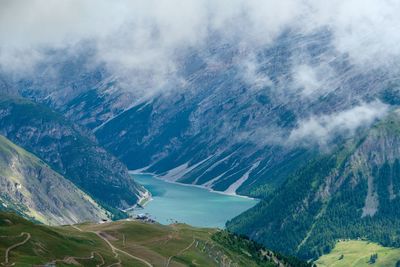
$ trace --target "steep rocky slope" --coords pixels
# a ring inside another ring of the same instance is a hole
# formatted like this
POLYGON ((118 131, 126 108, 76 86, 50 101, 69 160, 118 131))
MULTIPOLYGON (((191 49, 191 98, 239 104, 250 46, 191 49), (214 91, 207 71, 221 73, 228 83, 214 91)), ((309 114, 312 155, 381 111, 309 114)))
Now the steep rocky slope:
POLYGON ((303 168, 290 177, 284 185, 267 199, 256 206, 228 223, 228 228, 236 232, 244 234, 272 248, 299 255, 304 258, 313 258, 330 251, 338 239, 350 239, 364 238, 380 243, 386 246, 400 246, 399 220, 400 203, 400 112, 396 110, 365 133, 360 132, 359 137, 349 141, 340 148, 311 161, 303 168))
POLYGON ((80 128, 69 122, 60 115, 45 107, 24 99, 2 96, 0 100, 0 133, 20 146, 36 154, 54 169, 98 201, 109 210, 118 213, 114 208, 126 208, 135 204, 140 197, 144 189, 133 181, 124 165, 96 144, 95 138, 80 128))
MULTIPOLYGON (((331 141, 317 136, 313 140, 307 140, 307 135, 314 137, 311 133, 301 135, 303 125, 316 118, 341 116, 342 112, 349 113, 364 105, 368 107, 382 98, 380 92, 386 88, 390 74, 381 69, 372 73, 351 64, 346 57, 331 50, 329 33, 323 33, 307 36, 299 36, 293 33, 284 34, 269 47, 260 47, 255 50, 240 49, 233 45, 211 43, 208 50, 192 51, 184 56, 180 65, 185 82, 170 93, 160 94, 149 100, 129 108, 97 128, 95 133, 100 143, 116 155, 132 169, 145 169, 175 181, 200 185, 221 191, 263 197, 281 185, 289 174, 293 172, 318 153, 317 144, 331 141), (296 81, 296 69, 299 65, 317 71, 318 89, 316 93, 307 95, 308 84, 296 81), (301 64, 295 61, 296 56, 302 57, 301 64), (320 68, 327 68, 326 76, 320 68), (314 63, 314 57, 322 60, 314 63), (310 141, 311 146, 302 146, 310 141), (331 58, 325 63, 324 58, 331 58)), ((333 145, 340 142, 339 136, 348 134, 348 128, 333 133, 333 145)), ((353 127, 369 126, 369 121, 353 127)))
MULTIPOLYGON (((397 79, 393 75, 396 70, 376 69, 352 64, 348 56, 335 50, 332 45, 332 36, 329 31, 323 29, 319 32, 303 35, 289 30, 283 33, 271 44, 264 46, 244 46, 213 36, 202 46, 177 52, 177 73, 165 81, 165 85, 149 96, 144 93, 153 89, 142 84, 126 83, 122 78, 110 74, 101 65, 89 67, 91 60, 89 51, 77 57, 68 57, 55 53, 37 69, 37 76, 17 82, 15 86, 21 94, 48 105, 64 114, 70 119, 93 130, 100 143, 127 165, 131 169, 144 169, 162 175, 167 179, 200 185, 220 191, 264 197, 282 184, 288 176, 317 154, 317 149, 304 148, 301 144, 309 142, 306 135, 295 134, 306 123, 320 117, 333 118, 365 106, 375 108, 377 99, 392 103, 398 93, 397 79), (60 75, 47 77, 53 71, 60 75), (382 94, 388 88, 396 90, 382 94)), ((334 143, 339 141, 337 135, 352 133, 352 126, 347 125, 349 129, 333 129, 334 143)), ((368 126, 371 122, 362 121, 354 126, 368 126)), ((324 144, 330 140, 315 140, 324 144)))
POLYGON ((30 153, 17 146, 2 136, 0 136, 0 200, 1 204, 0 209, 14 210, 26 217, 48 224, 68 224, 89 221, 97 222, 103 219, 107 219, 106 212, 90 197, 75 186, 69 181, 54 171, 42 161, 30 153))

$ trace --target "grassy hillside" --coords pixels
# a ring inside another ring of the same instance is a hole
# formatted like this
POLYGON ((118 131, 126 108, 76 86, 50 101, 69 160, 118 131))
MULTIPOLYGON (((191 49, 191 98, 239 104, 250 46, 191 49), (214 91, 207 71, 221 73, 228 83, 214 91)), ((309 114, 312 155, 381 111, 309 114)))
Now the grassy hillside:
POLYGON ((121 221, 97 225, 83 224, 74 226, 52 227, 41 225, 36 225, 12 214, 0 213, 0 260, 3 264, 6 260, 7 248, 13 248, 8 252, 8 264, 14 264, 18 267, 31 266, 35 264, 43 264, 55 262, 60 266, 108 266, 118 262, 122 266, 220 266, 275 266, 275 262, 288 266, 287 262, 292 262, 291 266, 309 266, 303 262, 273 254, 254 243, 246 239, 213 229, 201 229, 179 224, 168 226, 135 221, 121 221))
MULTIPOLYGON (((62 259, 68 256, 81 257, 88 257, 94 249, 102 256, 107 263, 113 262, 113 255, 108 247, 101 239, 97 238, 95 234, 87 233, 82 233, 74 229, 63 227, 52 228, 42 225, 36 225, 12 214, 4 213, 0 213, 0 246, 1 264, 6 262, 5 256, 7 248, 24 240, 27 236, 20 236, 22 232, 30 235, 29 240, 24 244, 9 251, 9 264, 15 263, 15 266, 31 266, 34 264, 44 264, 55 260, 62 259)), ((77 261, 80 262, 85 262, 85 266, 95 266, 101 262, 100 256, 96 256, 96 258, 90 261, 77 261)), ((57 266, 71 266, 60 262, 57 266)))
POLYGON ((342 241, 337 243, 334 249, 328 254, 323 256, 316 261, 317 266, 322 267, 328 267, 332 266, 339 267, 369 267, 373 266, 378 267, 392 267, 400 265, 400 249, 384 247, 377 244, 365 241, 342 241), (377 255, 376 260, 373 260, 374 255, 377 255))
POLYGON ((0 135, 0 210, 4 209, 17 211, 20 214, 48 224, 65 224, 76 223, 86 221, 98 221, 107 217, 105 211, 87 195, 66 179, 52 170, 49 166, 32 154, 19 147, 0 135))

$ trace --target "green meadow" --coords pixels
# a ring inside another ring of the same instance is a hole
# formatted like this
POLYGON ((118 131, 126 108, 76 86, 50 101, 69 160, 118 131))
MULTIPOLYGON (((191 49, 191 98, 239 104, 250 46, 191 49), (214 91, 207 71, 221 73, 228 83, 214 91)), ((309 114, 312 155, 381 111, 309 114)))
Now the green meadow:
POLYGON ((393 267, 398 265, 398 261, 400 265, 400 249, 396 248, 390 248, 381 246, 378 244, 366 241, 340 241, 330 253, 319 258, 316 262, 317 266, 322 267, 365 267, 369 267, 373 266, 380 267, 393 267), (372 255, 372 261, 370 260, 372 255), (374 255, 376 255, 374 260, 374 255))

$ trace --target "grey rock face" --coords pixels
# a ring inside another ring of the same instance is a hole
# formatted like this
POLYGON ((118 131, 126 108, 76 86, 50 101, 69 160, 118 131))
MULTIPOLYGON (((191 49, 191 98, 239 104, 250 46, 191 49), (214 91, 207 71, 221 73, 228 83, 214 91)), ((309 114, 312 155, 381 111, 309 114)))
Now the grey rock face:
MULTIPOLYGON (((398 96, 396 70, 353 65, 346 54, 341 54, 332 47, 332 36, 326 29, 317 33, 306 35, 299 35, 290 31, 284 33, 273 43, 264 47, 245 47, 213 37, 202 47, 177 51, 176 62, 179 67, 175 76, 166 81, 166 86, 147 99, 139 94, 148 88, 137 88, 138 84, 123 85, 125 81, 110 73, 101 66, 89 69, 90 53, 74 60, 54 54, 54 63, 42 64, 37 76, 19 83, 19 90, 21 94, 48 105, 63 113, 70 119, 93 130, 101 145, 116 156, 131 169, 145 168, 166 178, 185 183, 192 183, 222 191, 231 191, 233 183, 237 193, 263 197, 255 188, 268 192, 280 186, 287 176, 315 155, 314 145, 326 142, 313 137, 294 141, 292 132, 302 127, 308 120, 326 116, 325 124, 341 112, 378 99, 391 104, 398 96), (46 75, 50 70, 59 70, 59 79, 49 79, 46 75), (181 175, 174 175, 178 169, 181 175)), ((327 142, 338 143, 341 135, 349 133, 348 129, 331 130, 327 142)))
POLYGON ((54 171, 42 161, 30 153, 15 145, 1 135, 0 138, 0 198, 3 206, 0 209, 10 209, 16 211, 25 216, 47 224, 71 224, 88 221, 97 222, 107 218, 107 214, 105 210, 98 205, 94 200, 78 188, 72 183, 54 171))
POLYGON ((3 97, 0 102, 0 113, 5 114, 0 122, 0 132, 12 141, 39 156, 55 170, 84 190, 100 203, 116 208, 125 208, 135 204, 144 189, 135 183, 128 173, 126 167, 113 156, 97 145, 94 140, 93 136, 88 135, 62 117, 47 108, 23 99, 3 97))

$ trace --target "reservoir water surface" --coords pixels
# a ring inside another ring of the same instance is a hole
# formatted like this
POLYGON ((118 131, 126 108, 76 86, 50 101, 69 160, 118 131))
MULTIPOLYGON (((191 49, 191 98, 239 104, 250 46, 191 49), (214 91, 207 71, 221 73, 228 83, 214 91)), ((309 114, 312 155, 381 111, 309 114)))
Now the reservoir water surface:
POLYGON ((152 175, 146 174, 133 174, 134 179, 152 193, 152 200, 145 205, 144 209, 136 210, 135 213, 145 213, 149 214, 151 218, 163 224, 168 224, 175 222, 186 223, 193 226, 202 227, 215 227, 224 228, 226 221, 238 215, 258 203, 258 200, 237 196, 227 195, 209 191, 209 190, 193 186, 167 182, 156 178, 152 175))

